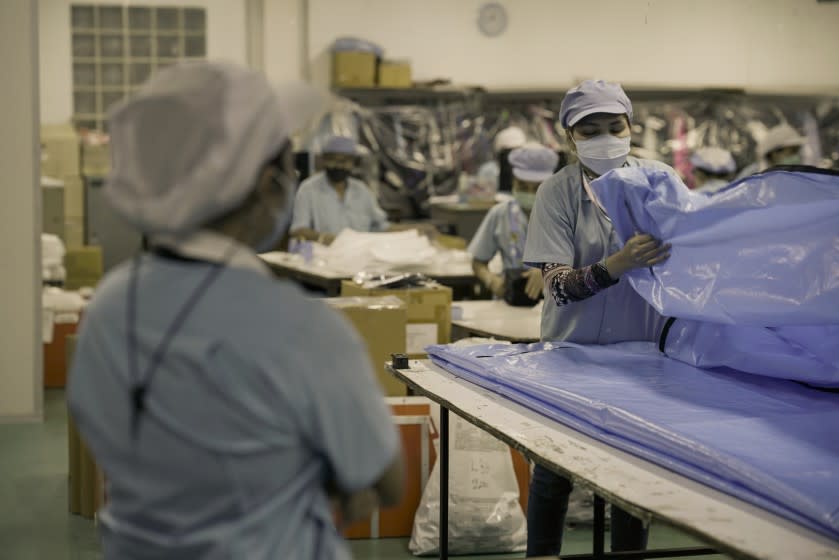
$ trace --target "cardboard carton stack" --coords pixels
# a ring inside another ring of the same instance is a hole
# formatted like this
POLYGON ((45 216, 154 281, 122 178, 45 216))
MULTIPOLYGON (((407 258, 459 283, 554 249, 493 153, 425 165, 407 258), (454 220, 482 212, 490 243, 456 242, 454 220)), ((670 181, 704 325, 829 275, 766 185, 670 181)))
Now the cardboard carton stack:
POLYGON ((67 246, 81 246, 84 242, 84 194, 80 163, 80 144, 78 135, 72 126, 68 124, 60 125, 42 125, 40 133, 41 141, 41 175, 61 181, 64 185, 64 241, 67 246))

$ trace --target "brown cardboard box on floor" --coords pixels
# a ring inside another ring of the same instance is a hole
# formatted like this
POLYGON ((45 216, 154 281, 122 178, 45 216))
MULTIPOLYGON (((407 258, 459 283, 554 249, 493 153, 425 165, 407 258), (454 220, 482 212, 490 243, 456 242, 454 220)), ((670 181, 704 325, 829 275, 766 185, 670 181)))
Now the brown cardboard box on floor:
MULTIPOLYGON (((92 520, 96 513, 105 504, 104 475, 95 462, 91 453, 84 443, 68 410, 68 508, 70 512, 92 520)), ((66 363, 71 364, 77 340, 77 336, 68 336, 66 342, 66 363)))
POLYGON ((332 87, 360 88, 375 87, 376 83, 377 59, 376 54, 369 52, 342 51, 332 53, 332 87))
POLYGON ((341 290, 341 296, 397 296, 407 305, 406 344, 406 352, 411 359, 422 359, 427 356, 424 350, 427 345, 447 343, 450 341, 451 327, 451 312, 452 292, 451 288, 434 283, 419 287, 390 289, 384 288, 366 288, 350 280, 343 280, 341 290))
POLYGON ((392 296, 385 297, 348 297, 328 298, 323 300, 332 307, 341 311, 353 324, 366 345, 378 379, 386 395, 391 396, 405 396, 407 387, 384 370, 384 365, 392 353, 406 353, 406 332, 407 310, 402 300, 392 296))
POLYGON ((61 179, 67 176, 80 176, 80 141, 75 129, 69 124, 61 124, 59 125, 41 125, 40 129, 41 155, 41 174, 61 179))
POLYGON ((65 256, 65 265, 66 273, 65 289, 70 290, 76 290, 82 287, 95 287, 103 274, 103 264, 102 251, 101 247, 95 246, 82 246, 80 247, 68 247, 65 256))

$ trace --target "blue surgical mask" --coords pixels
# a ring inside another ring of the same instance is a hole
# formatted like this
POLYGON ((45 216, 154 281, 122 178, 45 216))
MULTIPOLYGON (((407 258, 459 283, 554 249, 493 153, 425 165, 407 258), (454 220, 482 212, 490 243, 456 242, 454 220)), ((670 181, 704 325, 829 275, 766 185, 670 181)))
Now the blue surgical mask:
POLYGON ((526 211, 530 211, 533 207, 536 199, 536 193, 531 192, 519 191, 513 191, 513 197, 522 209, 526 211))
POLYGON ((271 251, 287 232, 291 221, 292 216, 294 195, 296 190, 295 181, 291 180, 284 176, 274 175, 272 179, 284 192, 284 203, 282 207, 273 211, 273 227, 271 232, 254 247, 255 251, 259 253, 271 251))
POLYGON ((601 175, 612 169, 621 167, 625 162, 630 150, 630 136, 620 138, 610 134, 603 134, 584 140, 575 140, 577 155, 584 166, 598 174, 601 175))

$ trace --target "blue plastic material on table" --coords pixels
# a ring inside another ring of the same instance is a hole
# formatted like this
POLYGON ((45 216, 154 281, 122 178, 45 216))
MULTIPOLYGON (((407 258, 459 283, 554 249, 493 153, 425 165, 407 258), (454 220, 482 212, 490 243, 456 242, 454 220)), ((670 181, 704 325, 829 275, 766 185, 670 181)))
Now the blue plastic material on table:
POLYGON ((699 367, 724 366, 751 373, 798 380, 821 386, 839 386, 839 174, 798 171, 771 171, 749 177, 713 194, 690 192, 676 175, 658 169, 620 168, 591 183, 620 237, 624 241, 639 231, 650 234, 671 244, 671 259, 659 266, 629 272, 626 277, 634 289, 663 315, 679 318, 667 339, 666 354, 699 367))
POLYGON ((427 349, 434 363, 462 378, 500 394, 583 433, 775 513, 839 541, 839 394, 811 389, 797 383, 762 376, 702 370, 660 355, 654 343, 624 343, 607 346, 584 346, 567 343, 539 343, 527 345, 432 346, 427 349))

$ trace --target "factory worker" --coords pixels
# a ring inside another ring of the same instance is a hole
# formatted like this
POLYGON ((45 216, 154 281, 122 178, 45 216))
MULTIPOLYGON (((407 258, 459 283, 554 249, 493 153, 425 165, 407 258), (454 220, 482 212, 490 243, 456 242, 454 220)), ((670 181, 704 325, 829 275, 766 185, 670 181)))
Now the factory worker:
POLYGON ((493 143, 495 159, 485 163, 479 168, 476 176, 480 179, 486 179, 497 185, 500 192, 510 192, 512 187, 512 173, 508 157, 511 151, 524 145, 527 140, 524 131, 516 126, 510 126, 497 133, 493 143))
POLYGON ((531 143, 515 149, 508 156, 513 175, 512 200, 498 203, 488 212, 467 249, 473 258, 472 266, 476 276, 497 297, 504 297, 508 303, 536 304, 542 293, 542 274, 538 268, 525 268, 522 261, 527 231, 527 222, 540 184, 553 174, 559 156, 552 150, 537 143, 531 143), (503 262, 504 274, 500 275, 491 273, 487 264, 499 251, 503 262), (523 289, 520 295, 512 288, 519 283, 523 289))
POLYGON ((757 151, 761 161, 761 170, 782 165, 803 165, 802 148, 806 142, 806 138, 802 136, 792 127, 788 124, 782 123, 770 129, 758 145, 757 151))
MULTIPOLYGON (((657 341, 664 320, 620 277, 628 270, 653 266, 667 259, 669 247, 641 231, 622 246, 609 220, 589 184, 592 180, 614 168, 646 166, 674 171, 660 162, 629 157, 632 104, 619 84, 590 79, 569 90, 561 103, 560 118, 568 140, 579 161, 564 168, 540 185, 531 214, 524 256, 525 263, 542 270, 546 296, 542 315, 541 336, 542 341, 566 341, 585 344, 605 344, 635 340, 657 341)), ((528 556, 558 555, 560 551, 564 520, 572 487, 570 480, 537 465, 532 476, 528 509, 528 556)), ((646 548, 647 532, 642 522, 617 507, 612 506, 612 550, 620 551, 646 548)))
POLYGON ((349 552, 332 522, 331 499, 341 503, 348 518, 366 514, 373 505, 397 503, 401 489, 401 454, 396 433, 362 343, 346 320, 288 283, 275 281, 253 251, 273 244, 287 230, 295 185, 289 136, 318 108, 318 93, 301 84, 273 91, 262 74, 228 64, 198 62, 175 65, 159 72, 132 97, 115 108, 109 118, 113 167, 105 192, 117 213, 146 236, 150 249, 107 274, 87 309, 70 377, 69 406, 81 433, 108 479, 108 505, 98 514, 105 559, 246 558, 250 560, 350 558, 349 552))
POLYGON ((387 231, 391 229, 385 214, 370 189, 361 181, 349 175, 357 161, 357 146, 354 138, 343 136, 334 136, 328 139, 323 149, 322 159, 324 170, 305 180, 300 186, 295 199, 291 233, 292 237, 329 244, 340 231, 347 228, 362 232, 387 231))
POLYGON ((714 192, 722 188, 730 182, 733 174, 736 170, 736 163, 731 153, 727 150, 716 147, 704 147, 697 150, 691 155, 690 162, 692 164, 695 183, 695 190, 705 192, 714 192))

